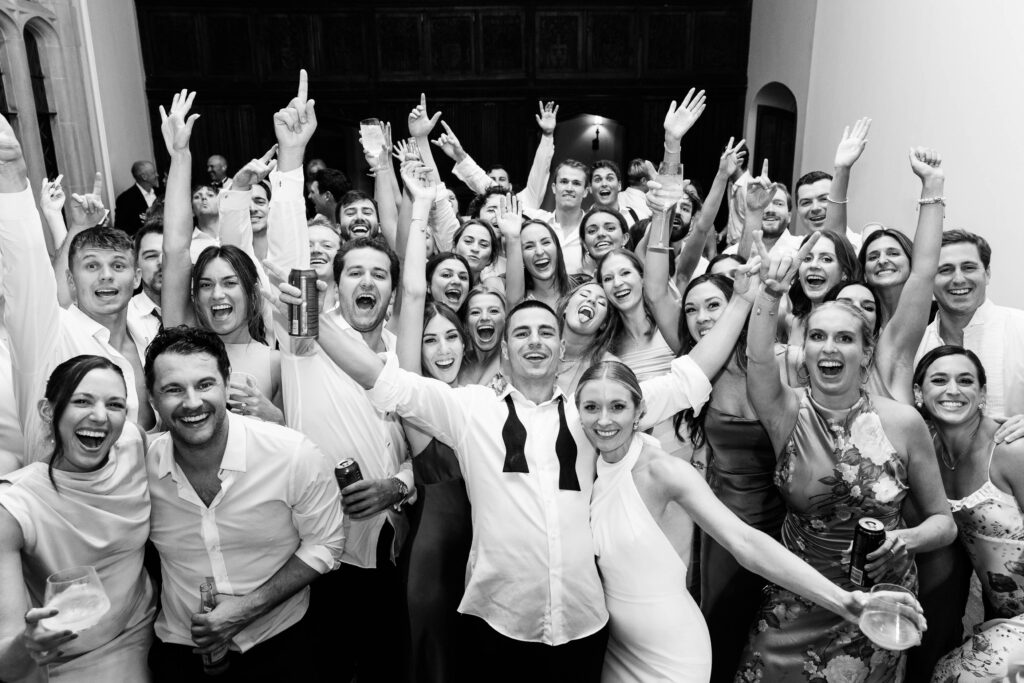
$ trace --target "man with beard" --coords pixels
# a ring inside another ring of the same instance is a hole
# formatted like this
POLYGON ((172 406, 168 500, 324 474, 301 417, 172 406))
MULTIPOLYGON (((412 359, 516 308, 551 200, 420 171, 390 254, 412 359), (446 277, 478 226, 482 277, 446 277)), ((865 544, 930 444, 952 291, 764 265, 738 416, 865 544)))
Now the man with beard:
MULTIPOLYGON (((595 452, 582 433, 577 409, 555 385, 561 344, 557 315, 541 301, 526 300, 511 310, 507 317, 501 345, 510 380, 500 393, 482 386, 453 387, 400 369, 395 358, 383 361, 331 319, 322 319, 319 343, 337 363, 368 389, 374 405, 380 410, 395 411, 419 429, 455 448, 473 506, 473 544, 465 594, 459 609, 465 616, 465 656, 471 668, 490 681, 598 681, 604 654, 606 613, 595 565, 589 521, 589 502, 595 474, 595 452)), ((698 411, 711 392, 707 376, 713 376, 727 359, 750 305, 736 296, 712 330, 689 355, 675 359, 668 374, 641 383, 647 410, 638 427, 644 429, 691 405, 698 411)))
MULTIPOLYGON (((330 652, 345 642, 346 657, 331 660, 329 674, 333 679, 388 682, 402 679, 402 663, 395 651, 393 640, 382 636, 393 632, 402 619, 399 580, 394 561, 409 524, 401 506, 414 489, 411 464, 400 418, 373 408, 364 389, 336 366, 315 342, 294 340, 282 344, 282 392, 287 423, 308 436, 335 463, 350 457, 358 463, 363 479, 342 491, 346 523, 346 543, 341 569, 323 577, 313 585, 314 599, 309 617, 315 626, 314 645, 320 652, 330 652)), ((379 237, 356 236, 339 247, 336 235, 321 227, 307 228, 304 211, 302 164, 305 149, 317 125, 314 102, 307 100, 307 75, 301 70, 298 96, 273 117, 279 150, 277 170, 271 174, 272 193, 269 212, 270 272, 285 280, 291 268, 315 268, 320 280, 331 283, 323 295, 321 312, 356 334, 369 351, 395 356, 396 338, 383 325, 399 270, 397 257, 379 237)), ((347 224, 363 234, 376 226, 376 211, 367 195, 349 193, 360 210, 347 224), (362 215, 362 208, 368 204, 372 215, 362 215)), ((277 325, 278 339, 288 340, 284 325, 277 325)))
POLYGON ((344 194, 339 203, 337 211, 337 223, 343 240, 347 241, 359 237, 374 237, 378 235, 380 230, 379 216, 376 202, 367 193, 357 190, 353 190, 344 194))
POLYGON ((141 291, 133 296, 128 305, 129 318, 144 327, 146 339, 155 338, 162 324, 160 304, 162 285, 163 235, 162 223, 158 220, 150 220, 134 235, 134 244, 141 276, 141 291))
MULTIPOLYGON (((737 254, 744 259, 749 258, 752 245, 752 231, 761 229, 763 241, 770 253, 778 249, 786 249, 796 252, 801 244, 803 238, 793 235, 789 230, 792 206, 792 198, 784 184, 776 183, 769 188, 771 198, 763 212, 759 226, 753 221, 741 240, 725 249, 724 254, 737 254)), ((744 216, 746 225, 746 214, 747 208, 745 207, 744 216)), ((746 202, 746 191, 743 195, 746 202)), ((756 180, 752 179, 748 186, 756 180)))
POLYGON ((309 184, 308 198, 312 202, 317 214, 324 216, 335 222, 341 198, 351 190, 351 184, 343 172, 335 169, 324 168, 317 171, 309 184))
POLYGON ((228 658, 229 669, 221 674, 226 681, 314 679, 316 652, 310 634, 308 585, 320 575, 337 568, 344 544, 342 514, 331 461, 302 433, 277 425, 227 412, 227 392, 230 370, 226 349, 216 333, 182 326, 162 331, 147 350, 146 383, 166 432, 151 442, 146 459, 152 507, 150 537, 159 553, 162 577, 161 606, 149 659, 156 682, 205 680, 200 654, 228 658), (217 605, 213 610, 198 612, 198 585, 203 578, 215 588, 217 605))
POLYGON ((529 218, 545 221, 553 228, 560 241, 566 271, 570 276, 582 271, 582 253, 579 234, 579 226, 583 216, 582 204, 584 199, 589 193, 588 168, 580 162, 573 159, 567 159, 556 167, 551 190, 555 198, 555 212, 539 210, 529 211, 529 218))
POLYGON ((118 229, 91 227, 70 239, 67 278, 77 303, 63 310, 58 303, 57 291, 34 198, 28 183, 23 152, 9 123, 0 116, 0 251, 4 257, 3 295, 7 303, 4 312, 9 337, 17 402, 26 444, 26 452, 38 457, 51 454, 46 428, 36 408, 49 375, 58 364, 79 354, 106 356, 122 370, 128 387, 128 418, 148 430, 155 422, 145 389, 142 360, 148 340, 138 330, 129 329, 128 304, 141 279, 131 238, 118 229))

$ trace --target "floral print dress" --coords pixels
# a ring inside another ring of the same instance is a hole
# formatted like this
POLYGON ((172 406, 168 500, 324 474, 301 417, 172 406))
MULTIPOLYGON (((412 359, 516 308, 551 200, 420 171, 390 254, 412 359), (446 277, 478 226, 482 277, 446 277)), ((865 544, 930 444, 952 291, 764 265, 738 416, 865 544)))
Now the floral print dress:
MULTIPOLYGON (((774 478, 788 509, 782 529, 782 544, 843 589, 857 589, 848 580, 848 568, 841 563, 842 554, 852 541, 855 527, 861 516, 879 519, 888 530, 905 527, 900 510, 908 491, 906 467, 883 431, 882 424, 867 393, 849 410, 831 410, 817 404, 804 390, 795 427, 778 461, 774 478)), ((765 591, 765 599, 740 662, 736 682, 878 683, 903 681, 904 662, 902 653, 881 649, 869 641, 853 623, 783 588, 771 584, 765 591)), ((917 573, 913 566, 896 582, 915 590, 917 573)))
POLYGON ((985 594, 999 617, 977 626, 974 634, 961 646, 944 657, 937 665, 932 679, 933 683, 986 681, 999 680, 1016 673, 1024 673, 1024 516, 1014 496, 998 489, 989 478, 978 490, 963 499, 950 501, 954 518, 957 523, 961 540, 968 552, 985 594))

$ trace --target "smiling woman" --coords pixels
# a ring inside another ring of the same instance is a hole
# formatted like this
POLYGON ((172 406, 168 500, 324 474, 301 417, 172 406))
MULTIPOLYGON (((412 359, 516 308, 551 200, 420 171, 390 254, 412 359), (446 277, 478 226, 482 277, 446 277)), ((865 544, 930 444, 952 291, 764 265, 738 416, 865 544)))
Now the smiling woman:
POLYGON ((136 426, 127 422, 127 389, 120 369, 104 357, 83 355, 61 363, 50 376, 40 410, 44 421, 51 425, 54 448, 48 464, 37 462, 10 474, 0 484, 0 675, 6 680, 21 678, 37 666, 49 665, 49 675, 74 681, 126 679, 149 681, 146 659, 152 632, 154 594, 141 560, 149 526, 150 506, 145 470, 142 438, 136 426), (43 606, 48 575, 73 565, 95 566, 111 606, 94 625, 76 634, 64 629, 51 630, 45 620, 58 612, 43 606))
POLYGON ((428 260, 426 268, 426 276, 429 287, 429 293, 433 301, 446 306, 460 314, 467 299, 470 287, 470 266, 466 258, 459 254, 451 252, 442 252, 435 255, 428 260))

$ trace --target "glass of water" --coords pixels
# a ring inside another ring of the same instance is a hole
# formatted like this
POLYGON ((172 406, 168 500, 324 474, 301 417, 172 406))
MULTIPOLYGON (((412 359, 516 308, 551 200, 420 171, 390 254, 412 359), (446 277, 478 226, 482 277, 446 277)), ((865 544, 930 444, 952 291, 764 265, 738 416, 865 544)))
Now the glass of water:
POLYGON ((365 153, 369 155, 375 156, 379 155, 385 144, 384 128, 382 122, 376 118, 371 118, 360 121, 360 139, 365 153))
POLYGON ((43 627, 55 631, 67 630, 78 633, 96 625, 111 607, 109 599, 93 566, 81 566, 61 570, 47 577, 45 592, 45 608, 58 610, 57 614, 40 622, 43 627))
POLYGON ((901 651, 921 643, 921 633, 917 616, 917 600, 913 592, 901 585, 881 583, 872 587, 865 607, 859 619, 859 628, 873 643, 887 650, 901 651))

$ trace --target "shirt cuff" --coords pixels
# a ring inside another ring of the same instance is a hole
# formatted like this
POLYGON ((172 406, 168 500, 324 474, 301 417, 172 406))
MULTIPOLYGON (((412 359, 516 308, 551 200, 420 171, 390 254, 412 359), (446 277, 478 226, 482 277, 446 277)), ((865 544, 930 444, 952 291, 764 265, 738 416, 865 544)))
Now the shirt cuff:
POLYGON ((302 168, 300 167, 286 172, 274 171, 270 173, 270 180, 272 191, 271 201, 277 199, 295 201, 303 201, 304 178, 302 168), (279 193, 284 193, 282 194, 279 198, 279 193))
POLYGON ((325 574, 337 567, 340 562, 341 551, 338 554, 338 558, 336 559, 328 546, 324 545, 307 544, 303 543, 299 547, 295 552, 295 556, 311 568, 321 574, 325 574))
POLYGON ((246 191, 232 190, 225 190, 221 192, 220 201, 220 210, 248 210, 251 200, 251 189, 246 191))
POLYGON ((33 194, 30 185, 25 189, 15 193, 0 193, 0 213, 8 220, 15 220, 32 217, 38 215, 33 194))
POLYGON ((401 469, 391 477, 401 480, 405 484, 410 495, 415 491, 415 485, 413 471, 410 469, 401 469))
POLYGON ((695 414, 699 414, 710 397, 712 389, 711 382, 698 365, 687 355, 676 358, 672 363, 671 372, 677 382, 677 386, 689 404, 693 409, 695 414))

